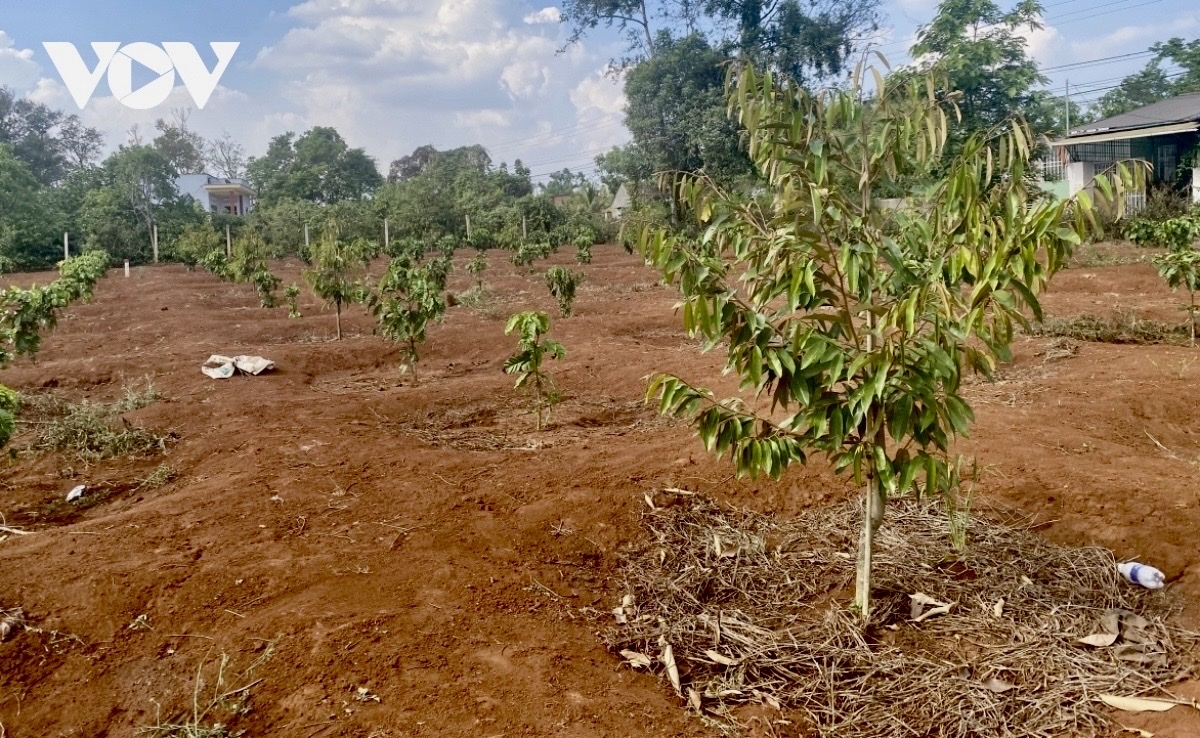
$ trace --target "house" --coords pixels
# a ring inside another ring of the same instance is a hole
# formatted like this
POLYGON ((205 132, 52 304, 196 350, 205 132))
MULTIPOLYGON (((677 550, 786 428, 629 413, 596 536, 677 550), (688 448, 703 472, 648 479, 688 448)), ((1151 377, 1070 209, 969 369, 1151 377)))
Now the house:
POLYGON ((208 174, 183 174, 174 181, 181 196, 191 196, 206 212, 234 215, 245 215, 254 209, 257 194, 244 179, 219 178, 208 174))
POLYGON ((1057 159, 1065 166, 1068 194, 1072 195, 1088 186, 1095 175, 1104 171, 1117 162, 1137 160, 1151 164, 1148 180, 1152 185, 1174 185, 1179 182, 1190 191, 1192 201, 1200 203, 1200 163, 1192 156, 1200 145, 1200 93, 1190 93, 1163 100, 1141 108, 1071 129, 1066 137, 1052 142, 1057 159), (1190 177, 1181 170, 1186 158, 1191 167, 1190 177))
POLYGON ((564 207, 569 204, 574 196, 574 193, 567 193, 553 196, 552 201, 553 205, 560 207, 564 207))
POLYGON ((620 219, 623 215, 625 211, 631 207, 631 198, 625 183, 622 183, 618 188, 614 196, 613 201, 605 211, 605 217, 610 220, 620 219))

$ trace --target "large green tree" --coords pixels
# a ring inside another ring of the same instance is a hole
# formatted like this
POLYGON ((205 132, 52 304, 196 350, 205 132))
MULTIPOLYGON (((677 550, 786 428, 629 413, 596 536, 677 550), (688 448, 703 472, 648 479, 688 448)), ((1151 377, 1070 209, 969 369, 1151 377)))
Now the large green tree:
POLYGON ((19 98, 12 89, 0 85, 0 144, 9 145, 13 156, 25 163, 36 180, 43 185, 52 185, 60 182, 71 173, 94 165, 99 154, 102 141, 100 133, 96 129, 83 125, 77 115, 68 115, 26 98, 19 98))
POLYGON ((50 201, 43 186, 36 179, 25 163, 16 158, 8 145, 0 143, 0 270, 43 266, 62 255, 56 213, 49 207, 50 201))
POLYGON ((933 20, 921 28, 911 52, 921 69, 936 69, 948 79, 948 89, 961 95, 958 101, 961 123, 953 127, 950 149, 952 153, 970 134, 995 129, 1017 113, 1029 119, 1036 133, 1043 133, 1053 123, 1039 119, 1046 110, 1039 101, 1037 89, 1046 82, 1028 51, 1027 34, 1041 27, 1042 6, 1035 0, 1022 0, 1012 10, 1004 11, 992 0, 943 0, 933 20))
POLYGON ((624 92, 627 98, 626 123, 638 151, 645 154, 649 168, 656 172, 704 170, 714 177, 724 179, 748 172, 749 164, 740 147, 738 123, 727 116, 724 90, 727 56, 711 46, 706 39, 698 34, 675 40, 664 34, 657 39, 655 56, 628 70, 624 92))
POLYGON ((568 45, 575 44, 599 28, 615 29, 624 39, 624 48, 613 64, 627 69, 662 53, 659 35, 664 32, 675 38, 702 34, 715 48, 734 56, 783 73, 799 81, 808 82, 840 73, 860 42, 879 25, 879 0, 664 0, 564 0, 562 11, 570 30, 568 45))
POLYGON ((383 182, 374 160, 362 148, 352 148, 334 128, 316 127, 298 137, 291 132, 272 138, 265 156, 251 159, 246 166, 247 176, 259 191, 260 202, 265 205, 289 198, 324 203, 361 199, 373 193, 383 182))

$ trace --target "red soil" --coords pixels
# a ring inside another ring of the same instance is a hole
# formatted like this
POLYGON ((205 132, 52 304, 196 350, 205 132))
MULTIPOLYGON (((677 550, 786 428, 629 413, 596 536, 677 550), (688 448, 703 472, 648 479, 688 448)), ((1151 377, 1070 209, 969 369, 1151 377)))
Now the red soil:
MULTIPOLYGON (((700 355, 671 310, 676 296, 633 256, 599 247, 571 319, 555 319, 552 335, 565 343, 569 356, 553 368, 566 399, 540 434, 501 368, 515 341, 503 334, 503 317, 520 309, 554 310, 540 279, 494 255, 485 279, 498 296, 489 314, 454 306, 423 348, 419 384, 397 374, 397 353, 353 307, 342 318, 349 337, 333 343, 333 318, 304 291, 302 320, 259 308, 251 288, 169 266, 110 273, 91 304, 73 307, 34 364, 24 361, 4 372, 4 382, 24 392, 51 390, 70 399, 115 400, 124 382, 148 375, 167 399, 125 416, 130 422, 179 434, 165 457, 85 463, 69 455, 20 456, 0 476, 0 509, 10 526, 37 532, 0 541, 0 608, 23 607, 36 628, 0 644, 0 721, 9 736, 128 736, 156 721, 191 709, 198 665, 207 660, 206 689, 222 652, 230 657, 228 689, 250 684, 250 711, 232 724, 252 736, 691 736, 705 733, 657 678, 632 672, 604 650, 594 633, 620 595, 616 551, 635 535, 643 494, 665 484, 704 490, 725 501, 786 514, 851 493, 819 465, 792 471, 780 482, 733 481, 727 461, 709 459, 687 428, 658 419, 640 403, 648 373, 667 370, 723 387, 720 355, 700 355), (198 368, 211 353, 265 355, 279 368, 261 377, 211 381, 198 368), (138 486, 163 462, 180 476, 159 489, 138 486), (60 499, 81 482, 91 486, 94 504, 68 507, 60 499), (355 699, 361 686, 380 699, 355 699), (128 627, 142 614, 150 628, 128 627)), ((979 422, 963 447, 985 467, 976 507, 983 513, 1032 519, 1050 539, 1071 544, 1098 543, 1163 568, 1185 606, 1182 624, 1200 628, 1200 493, 1194 481, 1200 453, 1200 355, 1192 348, 1083 344, 1076 356, 1046 362, 1046 339, 1020 339, 1000 381, 971 387, 979 422)), ((1061 316, 1134 307, 1159 320, 1178 320, 1177 303, 1147 264, 1064 271, 1045 300, 1048 313, 1061 316)), ((1121 717, 1164 735, 1200 735, 1197 715, 1178 708, 1164 715, 1121 717)), ((300 281, 297 262, 278 267, 286 282, 300 281)), ((451 288, 465 289, 467 276, 455 274, 451 288)))

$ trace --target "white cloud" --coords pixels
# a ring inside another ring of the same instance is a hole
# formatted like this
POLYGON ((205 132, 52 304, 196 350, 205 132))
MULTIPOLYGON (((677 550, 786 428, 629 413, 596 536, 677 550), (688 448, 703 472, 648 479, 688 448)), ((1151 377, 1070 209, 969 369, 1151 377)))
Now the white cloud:
POLYGON ((1100 36, 1070 43, 1071 60, 1084 60, 1104 57, 1126 52, 1145 50, 1152 42, 1175 36, 1188 36, 1200 31, 1200 18, 1194 14, 1185 14, 1163 22, 1140 25, 1127 25, 1116 28, 1100 36))
MULTIPOLYGON (((580 50, 558 56, 558 29, 545 28, 555 7, 532 13, 543 21, 522 23, 507 0, 308 0, 291 8, 287 15, 298 24, 257 56, 252 67, 280 78, 282 93, 308 125, 334 125, 354 146, 365 146, 385 169, 388 161, 428 142, 443 147, 480 143, 487 145, 533 136, 545 127, 558 128, 572 124, 569 94, 596 60, 580 50)), ((545 141, 537 137, 526 146, 501 148, 505 160, 519 155, 546 157, 545 141)), ((570 141, 562 143, 570 154, 570 141)))
POLYGON ((1027 49, 1029 55, 1041 66, 1049 66, 1070 61, 1070 49, 1061 33, 1054 26, 1046 25, 1042 28, 1026 33, 1027 49))
POLYGON ((569 98, 576 111, 576 117, 582 140, 581 150, 591 151, 625 143, 629 140, 629 135, 622 122, 627 100, 623 92, 623 79, 605 67, 578 83, 569 93, 569 98))
POLYGON ((562 17, 560 10, 556 7, 546 7, 536 12, 524 16, 523 22, 530 25, 549 24, 561 23, 562 17))
POLYGON ((27 89, 35 85, 41 74, 41 69, 34 57, 34 50, 17 48, 14 39, 0 29, 0 83, 11 87, 19 91, 27 89))

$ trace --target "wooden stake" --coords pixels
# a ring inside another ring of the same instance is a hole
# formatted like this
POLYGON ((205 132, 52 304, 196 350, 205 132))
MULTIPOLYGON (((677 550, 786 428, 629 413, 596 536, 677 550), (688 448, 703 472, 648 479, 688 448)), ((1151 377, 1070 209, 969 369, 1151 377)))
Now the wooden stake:
POLYGON ((522 218, 522 228, 523 240, 527 240, 528 236, 527 235, 527 217, 523 213, 522 218))
POLYGON ((64 231, 63 244, 64 256, 64 260, 70 258, 69 249, 69 233, 64 231))
POLYGON ((384 229, 385 253, 390 249, 390 244, 389 220, 385 218, 384 223, 384 229))
POLYGON ((470 241, 471 239, 471 223, 469 214, 465 215, 466 229, 467 240, 470 241))
POLYGON ((309 231, 309 227, 307 223, 304 226, 304 244, 306 252, 308 252, 310 246, 309 231))
POLYGON ((129 260, 124 260, 124 274, 125 278, 130 278, 130 265, 129 260))
POLYGON ((158 264, 159 258, 159 254, 158 231, 157 224, 154 224, 152 228, 152 240, 153 262, 158 264))
POLYGON ((232 250, 231 229, 229 223, 226 226, 226 232, 227 258, 232 258, 232 250))

